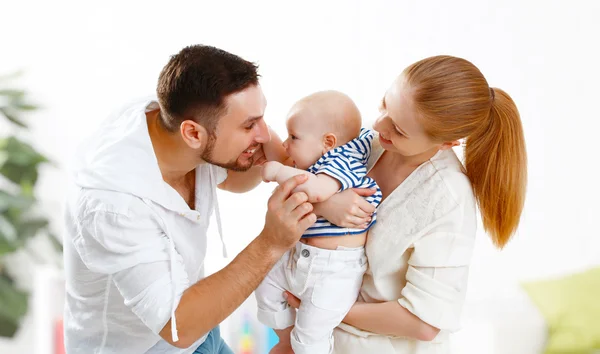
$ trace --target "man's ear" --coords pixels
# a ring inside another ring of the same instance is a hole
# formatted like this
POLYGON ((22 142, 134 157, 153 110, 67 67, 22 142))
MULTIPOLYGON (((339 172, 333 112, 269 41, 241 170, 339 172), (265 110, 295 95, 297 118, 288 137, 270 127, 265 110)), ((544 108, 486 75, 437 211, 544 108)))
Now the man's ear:
POLYGON ((332 133, 328 133, 323 136, 323 146, 324 150, 323 154, 332 149, 337 145, 337 137, 332 133))
POLYGON ((206 145, 208 139, 208 135, 206 129, 201 125, 197 123, 192 120, 184 120, 180 126, 180 133, 184 142, 192 149, 200 149, 206 145))
POLYGON ((451 148, 456 146, 460 146, 460 143, 457 139, 456 141, 448 142, 443 143, 440 147, 440 150, 447 150, 451 148))

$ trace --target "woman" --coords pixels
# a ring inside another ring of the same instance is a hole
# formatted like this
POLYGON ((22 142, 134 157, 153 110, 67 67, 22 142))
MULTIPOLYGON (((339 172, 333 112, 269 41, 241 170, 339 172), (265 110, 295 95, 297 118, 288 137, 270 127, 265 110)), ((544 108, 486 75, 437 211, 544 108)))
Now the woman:
MULTIPOLYGON (((517 228, 524 202, 526 182, 526 154, 521 122, 516 106, 508 94, 498 88, 491 88, 479 70, 467 60, 448 56, 438 56, 425 59, 410 66, 395 80, 382 99, 381 115, 373 126, 379 134, 380 143, 374 147, 369 163, 369 175, 378 182, 384 198, 378 209, 378 223, 370 229, 366 248, 369 264, 358 300, 335 333, 335 354, 391 353, 449 353, 448 333, 459 329, 460 316, 466 293, 467 277, 476 231, 476 203, 479 207, 485 229, 497 247, 502 248, 517 228), (451 149, 465 139, 464 167, 451 149)), ((334 196, 315 208, 316 212, 337 224, 348 227, 357 227, 365 222, 367 205, 350 190, 334 196)), ((298 306, 296 298, 288 297, 292 306, 298 306)))

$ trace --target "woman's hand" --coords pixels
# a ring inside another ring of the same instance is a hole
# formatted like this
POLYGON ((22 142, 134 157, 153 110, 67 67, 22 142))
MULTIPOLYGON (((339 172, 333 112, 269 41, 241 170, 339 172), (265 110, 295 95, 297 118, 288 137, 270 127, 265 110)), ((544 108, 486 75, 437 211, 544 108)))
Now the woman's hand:
POLYGON ((284 297, 287 301, 290 306, 296 309, 299 309, 301 302, 301 300, 296 297, 292 294, 286 291, 283 293, 284 297))
MULTIPOLYGON (((283 294, 288 303, 292 308, 299 309, 299 308, 301 304, 301 300, 296 297, 292 294, 286 291, 283 294)), ((342 322, 345 322, 347 317, 350 312, 346 315, 346 316, 342 322)), ((353 308, 358 305, 360 304, 356 303, 351 307, 353 308)), ((352 311, 352 310, 353 309, 349 310, 352 311)))
POLYGON ((356 189, 356 188, 343 191, 334 195, 325 201, 314 205, 314 211, 318 216, 322 216, 330 222, 339 227, 360 229, 361 228, 366 228, 371 220, 371 214, 375 211, 375 207, 365 200, 363 197, 369 196, 375 193, 376 189, 356 189))

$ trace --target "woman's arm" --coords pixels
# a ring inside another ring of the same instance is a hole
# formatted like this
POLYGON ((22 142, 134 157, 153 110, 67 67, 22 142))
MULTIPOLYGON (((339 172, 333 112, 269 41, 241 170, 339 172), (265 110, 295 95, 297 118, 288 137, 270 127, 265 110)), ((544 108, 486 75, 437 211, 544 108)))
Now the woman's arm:
POLYGON ((357 189, 348 189, 336 194, 332 196, 324 202, 314 204, 314 208, 313 212, 318 216, 323 217, 335 225, 340 227, 360 229, 366 227, 371 220, 371 216, 375 210, 375 207, 363 198, 376 193, 375 189, 357 189))
MULTIPOLYGON (((378 334, 402 337, 406 337, 422 341, 431 341, 436 337, 440 330, 424 322, 398 303, 397 301, 389 301, 391 302, 373 303, 369 303, 359 302, 355 303, 344 319, 343 322, 362 330, 378 334)), ((286 291, 285 296, 290 306, 294 308, 298 309, 300 305, 300 300, 290 293, 286 291)))
POLYGON ((398 303, 397 301, 390 301, 379 303, 367 303, 359 302, 355 304, 345 318, 344 322, 360 329, 374 333, 402 337, 407 337, 423 341, 431 341, 436 337, 440 330, 424 322, 398 303))

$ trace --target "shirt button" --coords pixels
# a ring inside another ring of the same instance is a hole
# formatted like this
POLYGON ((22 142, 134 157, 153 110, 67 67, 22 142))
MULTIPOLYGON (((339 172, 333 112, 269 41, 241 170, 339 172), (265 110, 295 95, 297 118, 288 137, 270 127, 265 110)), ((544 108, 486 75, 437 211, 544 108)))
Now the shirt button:
POLYGON ((197 220, 199 221, 201 219, 201 215, 197 215, 197 220))
POLYGON ((301 253, 303 257, 308 258, 310 255, 310 251, 306 249, 303 249, 301 253))

